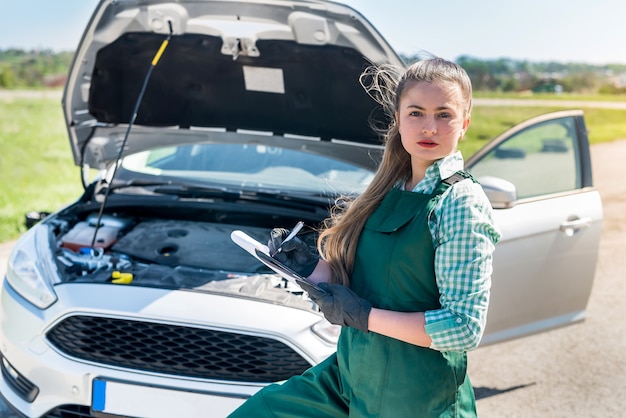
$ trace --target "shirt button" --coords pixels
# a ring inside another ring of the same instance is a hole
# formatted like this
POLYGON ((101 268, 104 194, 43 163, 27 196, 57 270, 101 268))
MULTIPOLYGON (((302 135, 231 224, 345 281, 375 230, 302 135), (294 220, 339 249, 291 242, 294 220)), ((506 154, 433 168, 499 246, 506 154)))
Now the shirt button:
POLYGON ((457 324, 460 324, 464 321, 460 318, 457 318, 456 321, 457 324))

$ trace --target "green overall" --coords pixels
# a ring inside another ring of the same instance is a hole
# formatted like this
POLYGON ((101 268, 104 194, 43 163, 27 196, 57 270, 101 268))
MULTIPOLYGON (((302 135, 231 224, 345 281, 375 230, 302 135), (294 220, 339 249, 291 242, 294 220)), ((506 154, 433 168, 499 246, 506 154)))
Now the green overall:
MULTIPOLYGON (((345 326, 341 333, 336 354, 299 376, 293 377, 283 384, 268 386, 251 398, 230 417, 377 417, 381 418, 424 417, 476 417, 473 389, 466 374, 466 354, 462 352, 441 352, 413 345, 372 332, 366 333, 345 326)), ((366 223, 359 240, 351 283, 351 287, 358 295, 371 302, 374 307, 396 311, 417 312, 440 309, 439 295, 434 272, 434 250, 427 220, 428 214, 438 198, 448 185, 442 182, 432 195, 392 189, 366 223)))

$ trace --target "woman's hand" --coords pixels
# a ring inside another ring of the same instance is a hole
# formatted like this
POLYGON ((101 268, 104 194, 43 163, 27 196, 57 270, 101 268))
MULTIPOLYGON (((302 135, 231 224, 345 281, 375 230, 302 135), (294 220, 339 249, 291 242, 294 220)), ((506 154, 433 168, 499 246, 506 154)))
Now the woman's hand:
POLYGON ((297 237, 285 242, 284 241, 289 234, 290 230, 283 228, 274 228, 270 233, 270 237, 268 242, 268 246, 271 256, 300 275, 304 277, 310 276, 317 266, 319 259, 319 255, 311 250, 309 246, 303 241, 297 237))
POLYGON ((369 315, 372 308, 371 303, 366 300, 361 298, 349 288, 338 284, 330 284, 325 282, 317 285, 325 292, 318 297, 311 295, 312 299, 317 303, 327 320, 333 324, 352 327, 360 330, 364 332, 368 332, 369 315))

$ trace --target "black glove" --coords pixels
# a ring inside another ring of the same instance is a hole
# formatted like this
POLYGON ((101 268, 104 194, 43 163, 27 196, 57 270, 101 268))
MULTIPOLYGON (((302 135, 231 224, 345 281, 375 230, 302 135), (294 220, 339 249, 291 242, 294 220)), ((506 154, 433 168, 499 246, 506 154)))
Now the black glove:
POLYGON ((283 244, 284 239, 288 236, 290 231, 284 228, 274 228, 270 233, 270 238, 268 242, 269 251, 273 258, 274 258, 300 275, 304 277, 310 276, 316 267, 320 256, 313 252, 306 243, 297 237, 295 237, 283 244), (280 248, 280 252, 276 251, 280 248))
POLYGON ((331 284, 323 282, 317 286, 325 292, 321 296, 317 297, 310 295, 317 304, 327 320, 333 324, 352 327, 368 333, 368 319, 372 307, 371 303, 355 294, 350 288, 337 284, 331 284))

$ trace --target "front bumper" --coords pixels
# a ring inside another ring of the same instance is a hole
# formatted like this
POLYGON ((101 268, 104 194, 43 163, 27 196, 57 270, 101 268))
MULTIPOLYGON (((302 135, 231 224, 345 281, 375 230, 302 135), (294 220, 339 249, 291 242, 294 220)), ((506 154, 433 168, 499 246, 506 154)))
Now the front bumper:
POLYGON ((224 329, 253 336, 262 335, 282 342, 298 353, 311 364, 321 361, 334 351, 334 346, 324 342, 313 334, 309 328, 321 318, 312 313, 249 300, 190 292, 166 291, 159 289, 133 288, 124 286, 71 284, 56 287, 59 301, 45 311, 37 310, 5 283, 0 296, 0 352, 4 360, 4 368, 0 382, 0 391, 7 402, 20 413, 29 417, 41 417, 62 406, 73 405, 90 408, 91 413, 102 412, 116 415, 161 417, 182 416, 188 417, 206 416, 208 410, 215 417, 225 416, 266 384, 252 381, 244 382, 205 379, 125 368, 72 357, 61 351, 51 343, 46 334, 66 318, 81 315, 125 317, 137 321, 157 321, 210 329, 224 329), (222 319, 221 323, 207 319, 222 319), (70 303, 77 300, 82 303, 70 303))

